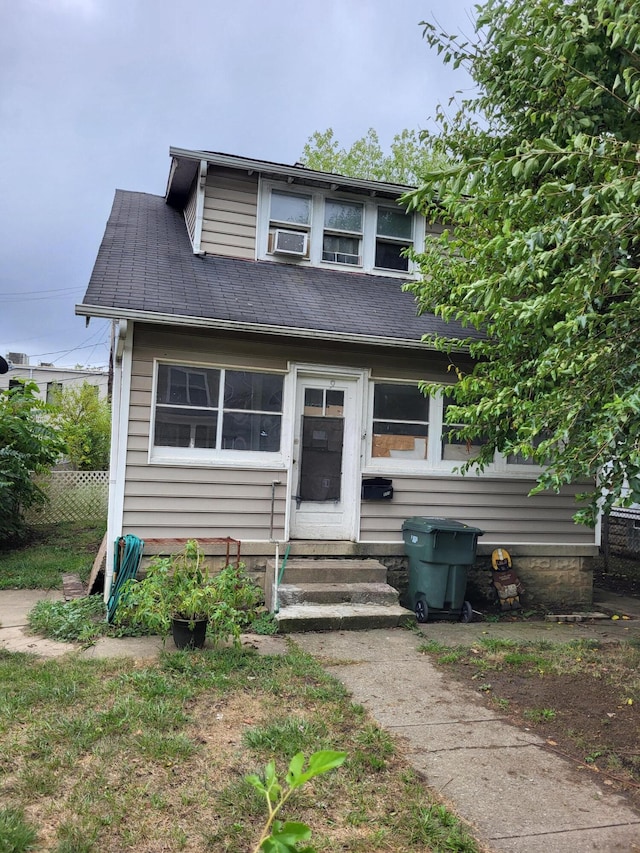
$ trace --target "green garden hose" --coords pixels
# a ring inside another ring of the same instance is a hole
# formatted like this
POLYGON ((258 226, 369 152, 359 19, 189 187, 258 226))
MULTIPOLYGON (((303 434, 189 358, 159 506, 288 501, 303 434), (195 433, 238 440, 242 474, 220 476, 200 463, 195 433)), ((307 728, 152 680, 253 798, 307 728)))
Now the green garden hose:
POLYGON ((114 581, 112 585, 110 597, 107 606, 107 622, 112 622, 116 611, 122 587, 127 580, 136 577, 141 560, 144 546, 144 541, 132 534, 128 534, 123 537, 119 537, 115 542, 114 561, 114 581))

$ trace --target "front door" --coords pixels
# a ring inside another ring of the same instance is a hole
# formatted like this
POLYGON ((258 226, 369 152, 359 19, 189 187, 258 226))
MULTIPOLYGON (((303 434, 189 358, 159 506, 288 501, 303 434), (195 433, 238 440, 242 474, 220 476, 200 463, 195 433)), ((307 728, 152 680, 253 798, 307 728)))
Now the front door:
POLYGON ((297 383, 292 482, 291 538, 334 540, 354 539, 360 488, 360 376, 341 376, 299 374, 297 383))

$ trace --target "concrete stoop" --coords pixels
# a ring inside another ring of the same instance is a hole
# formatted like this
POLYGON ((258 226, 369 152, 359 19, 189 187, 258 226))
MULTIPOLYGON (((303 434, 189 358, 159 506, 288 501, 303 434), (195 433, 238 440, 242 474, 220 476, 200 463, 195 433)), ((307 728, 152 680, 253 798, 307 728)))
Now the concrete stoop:
POLYGON ((281 633, 312 631, 351 630, 378 628, 389 628, 411 623, 414 619, 413 613, 398 605, 398 591, 386 583, 386 566, 373 559, 319 559, 297 558, 287 562, 277 593, 277 605, 275 615, 281 633))

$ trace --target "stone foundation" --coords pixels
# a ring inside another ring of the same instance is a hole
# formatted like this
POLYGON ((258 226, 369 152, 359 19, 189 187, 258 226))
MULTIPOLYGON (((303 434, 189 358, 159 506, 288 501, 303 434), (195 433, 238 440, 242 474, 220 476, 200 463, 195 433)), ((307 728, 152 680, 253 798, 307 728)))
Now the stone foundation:
MULTIPOLYGON (((535 546, 527 547, 515 546, 508 549, 512 558, 513 568, 526 589, 520 598, 524 608, 548 610, 558 612, 564 610, 590 610, 593 603, 593 567, 597 547, 574 549, 567 546, 557 547, 555 556, 550 546, 539 547, 542 553, 535 553, 535 546), (578 553, 567 553, 573 550, 578 553), (585 550, 592 553, 581 553, 585 550)), ((466 598, 479 610, 495 609, 494 600, 491 595, 491 549, 483 546, 474 565, 468 570, 466 598)), ((398 590, 403 603, 408 585, 408 562, 406 557, 393 558, 381 556, 380 561, 386 565, 388 570, 388 583, 398 590)))
MULTIPOLYGON (((513 568, 527 591, 520 597, 524 608, 545 609, 556 612, 591 609, 593 601, 593 564, 598 552, 597 546, 547 545, 503 545, 512 556, 513 568)), ((290 556, 321 559, 325 557, 375 558, 387 567, 387 583, 398 591, 402 603, 408 586, 408 560, 404 553, 403 543, 296 542, 291 543, 290 556)), ((496 609, 490 594, 491 574, 491 554, 495 545, 479 543, 476 564, 469 569, 466 598, 479 610, 496 609)), ((274 543, 242 543, 239 558, 253 578, 264 591, 267 562, 275 557, 274 543)), ((225 561, 225 547, 213 542, 203 545, 203 549, 213 570, 221 568, 225 561)), ((181 542, 169 549, 164 545, 144 549, 143 570, 150 553, 171 553, 180 548, 181 542)), ((281 566, 286 552, 286 545, 280 545, 279 560, 281 566)))
MULTIPOLYGON (((557 612, 564 610, 588 610, 592 608, 593 600, 593 557, 576 555, 555 557, 535 555, 512 556, 513 568, 526 590, 520 597, 523 608, 540 609, 548 609, 557 612)), ((480 557, 468 574, 468 591, 470 600, 486 606, 491 600, 489 594, 492 570, 490 557, 480 557)))

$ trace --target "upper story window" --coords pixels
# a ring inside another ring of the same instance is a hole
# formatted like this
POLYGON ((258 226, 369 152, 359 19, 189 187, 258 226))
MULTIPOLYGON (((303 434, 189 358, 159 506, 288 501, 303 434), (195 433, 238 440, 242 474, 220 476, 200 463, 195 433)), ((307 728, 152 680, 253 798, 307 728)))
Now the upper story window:
POLYGON ((159 364, 157 376, 153 448, 184 448, 221 451, 280 452, 284 376, 280 374, 178 365, 159 364))
POLYGON ((311 196, 296 195, 273 191, 271 197, 271 220, 275 222, 300 226, 310 226, 311 222, 311 196))
POLYGON ((274 191, 271 193, 269 234, 269 252, 303 258, 308 256, 308 244, 312 213, 312 196, 291 194, 274 191))
POLYGON ((322 256, 323 261, 356 265, 361 265, 361 247, 363 224, 363 205, 359 204, 326 199, 324 206, 324 226, 322 256))
POLYGON ((377 213, 376 245, 375 252, 375 266, 382 269, 388 269, 402 271, 408 271, 409 259, 403 256, 403 250, 413 244, 413 218, 397 208, 379 207, 377 213))
POLYGON ((418 225, 423 221, 417 214, 408 214, 391 199, 383 200, 373 196, 337 194, 329 189, 311 188, 305 192, 300 192, 282 183, 265 179, 261 182, 258 237, 258 255, 260 259, 302 263, 318 266, 336 266, 381 274, 404 275, 413 271, 410 260, 402 255, 407 246, 422 251, 424 236, 418 225))

